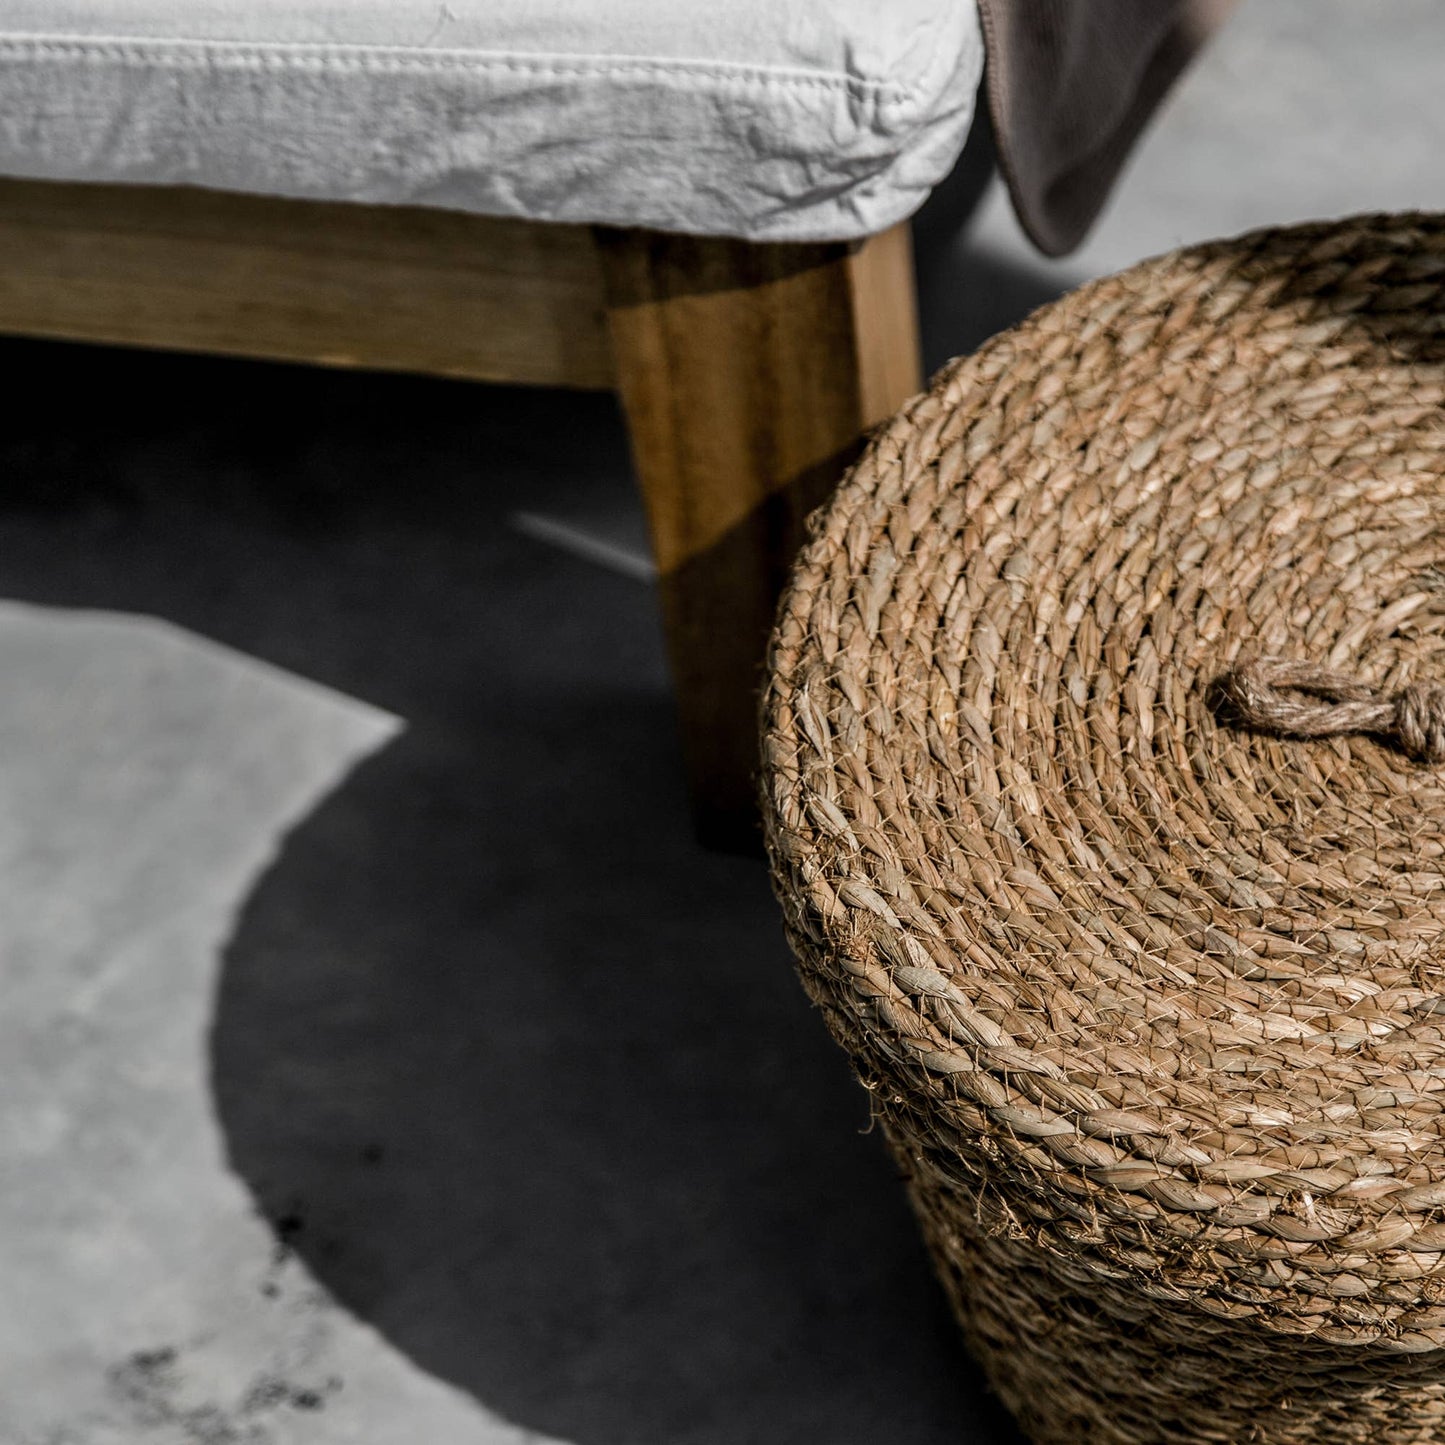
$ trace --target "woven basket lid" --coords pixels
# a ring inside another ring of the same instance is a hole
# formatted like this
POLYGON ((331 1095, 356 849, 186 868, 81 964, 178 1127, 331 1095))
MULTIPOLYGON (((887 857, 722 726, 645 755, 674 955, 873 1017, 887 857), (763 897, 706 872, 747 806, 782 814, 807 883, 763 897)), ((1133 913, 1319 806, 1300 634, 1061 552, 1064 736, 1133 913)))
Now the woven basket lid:
POLYGON ((776 875, 806 982, 854 1053, 882 1111, 990 1208, 990 1220, 1083 1272, 1293 1333, 1418 1350, 1445 1347, 1445 770, 1412 760, 1387 739, 1366 733, 1302 741, 1250 732, 1216 716, 1209 684, 1241 658, 1264 654, 1343 669, 1386 693, 1445 674, 1445 217, 1404 215, 1277 230, 1181 251, 1081 288, 946 370, 880 434, 814 527, 779 615, 764 711, 764 805, 776 875))

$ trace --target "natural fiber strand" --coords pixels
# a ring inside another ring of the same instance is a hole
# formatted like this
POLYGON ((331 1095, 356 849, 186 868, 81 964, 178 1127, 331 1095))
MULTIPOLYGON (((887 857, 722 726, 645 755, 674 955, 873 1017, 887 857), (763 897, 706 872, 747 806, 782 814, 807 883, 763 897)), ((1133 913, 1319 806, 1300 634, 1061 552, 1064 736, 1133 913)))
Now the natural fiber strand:
POLYGON ((764 701, 763 792, 775 881, 804 983, 869 1090, 972 1348, 1028 1432, 1048 1444, 1422 1445, 1445 1438, 1445 771, 1411 763, 1383 732, 1424 758, 1439 755, 1436 679, 1445 678, 1445 219, 1406 214, 1287 229, 1186 250, 1083 287, 944 371, 876 439, 814 526, 780 611, 764 701), (1359 707, 1362 732, 1303 739, 1235 726, 1211 708, 1213 680, 1259 656, 1291 660, 1260 686, 1315 691, 1313 705, 1359 707))
POLYGON ((1308 663, 1282 659, 1257 659, 1237 665, 1217 682, 1218 695, 1243 725, 1297 737, 1320 737, 1359 732, 1374 732, 1393 739, 1411 758, 1430 763, 1445 761, 1445 687, 1415 683, 1388 698, 1342 673, 1308 663))

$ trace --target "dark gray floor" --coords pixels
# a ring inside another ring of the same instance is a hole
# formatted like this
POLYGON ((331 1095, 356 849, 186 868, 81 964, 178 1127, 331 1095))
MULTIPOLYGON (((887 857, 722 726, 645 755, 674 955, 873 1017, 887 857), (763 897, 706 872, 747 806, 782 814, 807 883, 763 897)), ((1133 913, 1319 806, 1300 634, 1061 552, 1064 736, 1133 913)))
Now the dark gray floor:
POLYGON ((14 343, 0 357, 21 380, 0 462, 8 481, 0 529, 0 592, 32 604, 151 615, 401 716, 407 726, 290 834, 242 908, 226 950, 210 1033, 211 1086, 230 1161, 281 1241, 334 1299, 421 1366, 517 1424, 578 1444, 1012 1440, 959 1347, 858 1089, 795 985, 761 863, 702 852, 690 838, 650 588, 509 528, 519 500, 544 513, 609 510, 619 535, 636 525, 620 428, 610 400, 14 343), (66 397, 87 397, 83 428, 66 397))

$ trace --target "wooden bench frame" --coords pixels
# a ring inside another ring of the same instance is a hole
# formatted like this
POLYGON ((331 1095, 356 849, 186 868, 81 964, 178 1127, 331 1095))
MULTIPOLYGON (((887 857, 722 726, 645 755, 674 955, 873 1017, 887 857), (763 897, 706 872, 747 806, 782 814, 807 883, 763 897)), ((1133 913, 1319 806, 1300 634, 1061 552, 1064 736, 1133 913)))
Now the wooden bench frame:
POLYGON ((905 225, 861 243, 770 244, 478 217, 428 209, 285 200, 197 190, 2 181, 0 185, 0 332, 540 385, 615 390, 620 394, 650 528, 694 806, 701 834, 715 843, 746 839, 751 829, 757 675, 779 583, 800 538, 803 519, 839 477, 867 431, 921 385, 911 244, 905 225))

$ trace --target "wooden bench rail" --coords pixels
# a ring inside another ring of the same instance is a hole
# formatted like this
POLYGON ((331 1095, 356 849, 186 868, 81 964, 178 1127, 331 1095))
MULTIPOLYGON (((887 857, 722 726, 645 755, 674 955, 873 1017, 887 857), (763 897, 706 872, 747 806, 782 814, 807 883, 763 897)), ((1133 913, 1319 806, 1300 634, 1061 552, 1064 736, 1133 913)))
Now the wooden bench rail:
POLYGON ((802 535, 803 519, 836 482, 866 433, 921 385, 912 262, 906 225, 857 244, 772 245, 471 216, 427 209, 288 200, 204 191, 0 180, 0 332, 540 385, 619 390, 649 518, 699 831, 711 842, 748 846, 754 839, 755 706, 762 656, 779 586, 802 535))

